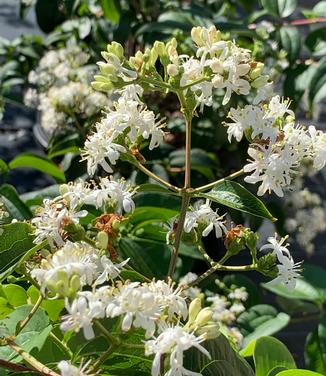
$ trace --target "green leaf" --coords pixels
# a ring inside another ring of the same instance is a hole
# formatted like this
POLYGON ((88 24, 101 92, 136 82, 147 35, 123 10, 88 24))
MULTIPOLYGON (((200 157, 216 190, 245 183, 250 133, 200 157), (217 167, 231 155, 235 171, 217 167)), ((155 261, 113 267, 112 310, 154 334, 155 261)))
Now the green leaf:
POLYGON ((320 61, 319 65, 314 74, 312 77, 311 81, 308 88, 308 98, 310 107, 312 110, 313 104, 320 102, 326 95, 326 58, 325 58, 320 61))
POLYGON ((284 18, 289 16, 293 13, 297 6, 297 0, 261 0, 261 3, 264 9, 265 9, 272 15, 278 17, 284 18))
POLYGON ((80 141, 78 135, 73 135, 63 139, 58 142, 51 144, 51 146, 48 152, 48 157, 51 159, 55 157, 63 155, 70 152, 79 152, 80 148, 79 145, 80 141))
MULTIPOLYGON (((304 353, 305 361, 306 366, 311 370, 315 371, 320 372, 324 375, 326 374, 326 365, 325 360, 326 356, 325 352, 325 348, 322 349, 321 342, 318 332, 319 332, 319 327, 311 333, 309 333, 306 340, 304 353)), ((323 337, 323 343, 325 340, 323 337)))
POLYGON ((315 56, 325 56, 326 52, 326 27, 322 27, 322 28, 317 29, 308 34, 307 39, 306 37, 305 43, 306 45, 313 54, 315 56))
POLYGON ((53 199, 59 195, 59 185, 52 185, 43 189, 30 192, 23 194, 20 196, 22 200, 26 201, 25 202, 29 207, 38 205, 42 205, 44 199, 47 198, 53 199))
POLYGON ((277 374, 277 376, 322 376, 323 374, 318 373, 307 370, 301 369, 297 369, 293 370, 289 370, 283 371, 277 374))
POLYGON ((31 153, 25 153, 21 154, 9 163, 9 167, 12 169, 22 167, 30 167, 36 169, 45 173, 53 177, 60 182, 65 182, 65 176, 63 172, 53 163, 49 160, 43 157, 38 156, 31 153))
POLYGON ((283 328, 288 324, 290 320, 290 316, 282 312, 278 313, 274 307, 265 304, 261 304, 252 307, 247 310, 240 315, 237 320, 241 330, 244 335, 244 339, 243 346, 247 345, 252 341, 263 336, 267 336, 276 333, 283 328))
POLYGON ((318 303, 323 301, 323 294, 313 286, 309 283, 302 279, 298 279, 295 289, 293 291, 289 291, 284 284, 278 284, 274 285, 262 284, 263 287, 272 292, 283 297, 291 299, 300 299, 308 301, 312 301, 318 303))
POLYGON ((15 222, 17 223, 13 223, 0 226, 1 235, 0 238, 0 282, 4 280, 17 266, 20 260, 24 255, 27 251, 34 247, 33 241, 34 237, 32 234, 33 232, 33 227, 26 223, 15 222))
POLYGON ((120 17, 120 8, 119 4, 117 0, 101 0, 101 4, 103 12, 106 18, 112 22, 114 24, 115 24, 119 23, 120 17))
MULTIPOLYGON (((29 352, 36 348, 40 350, 44 344, 48 335, 52 328, 49 324, 49 320, 42 308, 39 308, 27 324, 15 338, 15 342, 27 352, 29 352)), ((3 329, 6 336, 11 335, 15 335, 17 326, 19 323, 27 317, 34 305, 24 305, 19 307, 8 316, 0 321, 0 325, 3 329)), ((8 346, 0 346, 0 358, 14 362, 18 362, 22 359, 17 353, 8 346)))
POLYGON ((277 367, 283 366, 288 369, 296 368, 295 362, 291 354, 284 344, 275 338, 271 337, 262 337, 257 339, 255 347, 253 356, 255 365, 256 372, 256 376, 266 376, 274 367, 279 366, 277 367))
POLYGON ((297 28, 292 26, 283 26, 280 30, 280 37, 281 43, 283 47, 287 53, 287 57, 290 63, 292 63, 299 57, 301 45, 301 37, 299 32, 297 28))
POLYGON ((12 218, 20 220, 26 219, 30 219, 32 217, 32 213, 28 207, 20 198, 17 193, 16 189, 12 186, 8 184, 4 184, 0 186, 0 196, 4 202, 7 209, 12 218))
MULTIPOLYGON (((43 300, 41 304, 41 306, 45 311, 49 317, 51 321, 57 322, 60 317, 60 315, 64 308, 64 300, 62 299, 56 299, 54 300, 43 300)), ((30 298, 31 299, 31 303, 35 304, 40 295, 40 293, 38 289, 34 286, 30 286, 28 290, 27 289, 27 294, 30 298)))
POLYGON ((266 218, 271 220, 275 220, 275 219, 265 206, 263 202, 256 197, 241 185, 235 182, 227 180, 216 184, 212 190, 206 193, 200 193, 195 196, 198 197, 203 197, 231 208, 251 214, 255 216, 266 218))
POLYGON ((209 352, 211 356, 211 361, 203 354, 196 349, 191 349, 185 353, 185 364, 186 368, 199 372, 202 372, 203 376, 254 376, 254 373, 249 365, 231 346, 226 337, 222 333, 215 339, 206 341, 202 344, 209 352))
POLYGON ((10 169, 9 168, 9 167, 6 162, 1 159, 0 160, 0 175, 4 175, 8 173, 10 169))
POLYGON ((146 277, 153 278, 164 278, 166 275, 170 258, 170 248, 163 242, 159 242, 148 239, 144 239, 136 237, 123 237, 119 243, 119 254, 125 259, 130 258, 129 264, 136 270, 141 270, 146 277))
POLYGON ((13 284, 9 284, 7 285, 3 285, 2 288, 8 302, 12 307, 17 307, 23 305, 27 303, 27 294, 24 288, 18 285, 13 284))
POLYGON ((269 372, 267 376, 277 376, 275 375, 279 374, 279 372, 286 370, 288 370, 284 367, 280 366, 277 366, 275 367, 269 372))

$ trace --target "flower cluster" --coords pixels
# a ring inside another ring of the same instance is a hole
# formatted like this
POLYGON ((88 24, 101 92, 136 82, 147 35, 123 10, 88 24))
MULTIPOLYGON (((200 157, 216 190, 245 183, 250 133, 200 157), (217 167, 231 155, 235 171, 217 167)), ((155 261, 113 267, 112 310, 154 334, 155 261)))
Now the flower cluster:
POLYGON ((161 144, 163 140, 164 133, 161 129, 163 125, 157 120, 154 113, 146 108, 144 104, 140 101, 138 94, 142 92, 140 87, 130 87, 129 85, 128 90, 122 90, 120 98, 113 104, 113 108, 107 112, 106 116, 97 124, 95 132, 90 135, 86 141, 82 159, 87 160, 88 173, 93 176, 99 164, 106 172, 113 172, 111 165, 115 165, 121 153, 127 153, 127 151, 137 147, 141 142, 150 138, 149 150, 151 150, 161 144))
POLYGON ((283 189, 291 184, 293 178, 299 167, 301 162, 305 159, 312 159, 314 168, 319 169, 323 168, 326 162, 326 135, 311 125, 307 130, 304 126, 295 126, 294 114, 289 108, 290 101, 282 99, 278 96, 273 96, 268 103, 262 103, 259 105, 247 105, 241 109, 230 108, 229 118, 233 122, 226 123, 229 142, 233 136, 239 142, 243 137, 245 133, 252 142, 248 150, 250 158, 249 163, 244 166, 244 171, 252 174, 244 179, 249 183, 261 183, 258 191, 258 195, 273 191, 279 196, 283 196, 283 189))
POLYGON ((190 211, 186 212, 186 217, 184 225, 184 232, 189 233, 195 229, 202 235, 200 236, 207 236, 214 228, 216 238, 221 238, 227 230, 223 221, 223 216, 221 216, 215 211, 211 208, 209 200, 204 203, 201 201, 197 201, 193 206, 190 211))
POLYGON ((78 224, 80 218, 84 217, 89 213, 85 210, 78 210, 85 204, 94 206, 97 208, 105 208, 106 205, 115 209, 116 213, 121 213, 122 211, 131 212, 135 207, 132 197, 135 192, 123 179, 117 181, 107 178, 101 178, 98 186, 94 183, 91 185, 80 180, 75 183, 72 183, 61 186, 61 195, 52 200, 45 199, 42 206, 36 209, 35 217, 31 221, 35 228, 35 233, 36 237, 34 242, 38 243, 46 239, 51 245, 60 247, 64 245, 64 242, 67 237, 66 227, 70 225, 78 224))
POLYGON ((243 304, 248 298, 248 293, 244 287, 235 287, 231 289, 227 288, 224 283, 218 280, 214 281, 219 288, 219 293, 208 291, 203 292, 198 286, 186 287, 189 284, 195 281, 198 277, 195 273, 188 273, 180 279, 179 284, 181 286, 186 286, 183 290, 183 294, 193 300, 200 297, 209 305, 209 309, 213 312, 212 319, 214 322, 219 323, 221 331, 231 339, 236 345, 240 347, 243 339, 243 337, 237 326, 237 318, 245 309, 243 304))
POLYGON ((108 103, 108 99, 106 95, 92 90, 89 84, 91 78, 94 73, 94 68, 85 64, 88 62, 89 56, 76 46, 70 46, 56 50, 51 50, 46 53, 40 61, 36 70, 29 73, 29 82, 32 87, 26 91, 24 100, 26 105, 37 108, 40 112, 40 122, 42 127, 50 137, 56 132, 79 128, 81 124, 98 117, 101 111, 108 103))

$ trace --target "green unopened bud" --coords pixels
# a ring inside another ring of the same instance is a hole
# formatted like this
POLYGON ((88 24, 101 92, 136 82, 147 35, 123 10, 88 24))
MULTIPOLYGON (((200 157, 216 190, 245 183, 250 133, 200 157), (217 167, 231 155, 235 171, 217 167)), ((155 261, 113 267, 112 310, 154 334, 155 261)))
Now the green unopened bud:
POLYGON ((208 324, 202 327, 201 327, 197 330, 196 331, 196 335, 201 336, 199 335, 203 335, 206 340, 214 339, 218 337, 220 334, 219 325, 216 323, 215 323, 211 322, 213 323, 208 323, 208 324))
MULTIPOLYGON (((106 82, 106 83, 98 81, 93 81, 91 84, 91 86, 94 90, 99 91, 108 92, 106 91, 111 91, 114 87, 114 85, 110 82, 106 82)), ((94 77, 95 79, 97 78, 95 77, 94 77)))
POLYGON ((195 321, 198 314, 201 310, 201 300, 200 298, 196 298, 190 303, 189 308, 189 317, 188 321, 189 323, 193 323, 195 321))
POLYGON ((59 191, 60 195, 62 196, 68 192, 69 188, 68 184, 62 184, 61 186, 60 184, 59 191))
POLYGON ((182 242, 186 244, 196 244, 198 241, 198 237, 197 233, 195 229, 193 229, 188 233, 187 233, 183 231, 182 236, 182 242))
POLYGON ((142 52, 141 51, 137 51, 135 55, 136 56, 130 57, 129 61, 132 67, 134 67, 137 71, 141 70, 141 68, 144 62, 144 56, 142 52))
POLYGON ((286 123, 288 124, 289 123, 293 123, 295 121, 295 117, 291 116, 292 115, 287 115, 285 119, 286 123))
POLYGON ((113 53, 115 55, 121 60, 124 56, 124 50, 121 44, 115 41, 110 44, 107 45, 107 50, 109 53, 113 53))
POLYGON ((97 64, 99 67, 101 73, 105 75, 110 75, 115 74, 116 70, 116 69, 113 64, 109 63, 99 62, 97 64))
POLYGON ((75 293, 80 290, 81 286, 80 281, 80 277, 77 275, 73 275, 70 280, 70 289, 75 293))
POLYGON ((201 45, 202 40, 201 39, 201 29, 203 29, 199 26, 197 27, 193 27, 191 31, 191 37, 193 40, 197 45, 201 45))
POLYGON ((100 249, 107 249, 108 243, 109 238, 107 233, 103 231, 100 231, 97 235, 97 244, 100 249))
POLYGON ((158 56, 162 56, 166 54, 166 50, 165 45, 163 42, 159 41, 155 41, 153 48, 154 49, 155 49, 158 55, 158 56))
POLYGON ((255 88, 260 88, 264 86, 268 83, 269 77, 270 76, 265 75, 263 76, 261 76, 257 78, 252 82, 251 81, 251 86, 255 88))
POLYGON ((278 275, 278 270, 276 264, 276 255, 272 253, 269 253, 259 258, 257 263, 258 271, 265 275, 269 277, 274 278, 278 275))
POLYGON ((205 307, 199 312, 196 318, 195 323, 196 326, 203 326, 208 323, 211 319, 213 315, 213 312, 211 308, 207 307, 205 307))
POLYGON ((254 80, 258 78, 261 74, 264 68, 264 64, 260 62, 258 62, 255 68, 252 69, 249 75, 252 80, 254 80))

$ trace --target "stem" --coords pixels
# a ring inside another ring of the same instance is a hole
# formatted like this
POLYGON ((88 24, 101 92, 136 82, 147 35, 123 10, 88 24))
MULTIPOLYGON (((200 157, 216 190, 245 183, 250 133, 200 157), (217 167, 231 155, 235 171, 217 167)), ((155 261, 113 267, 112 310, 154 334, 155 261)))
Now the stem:
POLYGON ((106 351, 102 353, 100 357, 97 359, 92 368, 91 372, 92 372, 96 373, 100 368, 101 366, 105 361, 111 354, 114 350, 114 346, 112 344, 106 351))
POLYGON ((181 87, 180 86, 180 90, 182 90, 182 91, 187 89, 193 86, 202 82, 210 80, 210 78, 208 77, 202 77, 199 79, 195 80, 188 84, 181 87))
POLYGON ((0 360, 0 368, 2 367, 10 370, 14 372, 31 372, 35 373, 35 370, 24 366, 1 359, 0 360))
POLYGON ((138 168, 140 170, 150 177, 151 178, 157 181, 169 189, 175 192, 179 193, 180 189, 166 181, 151 171, 149 170, 142 164, 138 161, 135 161, 138 168))
POLYGON ((108 340, 108 341, 114 345, 120 345, 121 343, 120 338, 118 337, 116 337, 109 333, 107 329, 97 320, 94 320, 94 323, 97 327, 108 340))
POLYGON ((219 270, 220 271, 238 272, 247 271, 252 271, 257 269, 257 266, 253 264, 249 265, 239 266, 225 266, 218 263, 217 263, 209 269, 204 273, 201 275, 194 281, 186 285, 182 286, 183 290, 198 284, 215 272, 219 270))
POLYGON ((178 92, 178 97, 181 104, 181 109, 183 113, 186 120, 186 135, 185 158, 185 172, 184 187, 181 191, 182 198, 181 209, 177 227, 176 232, 175 240, 173 246, 172 253, 168 270, 167 279, 172 276, 175 270, 178 254, 180 244, 185 222, 186 216, 187 211, 191 197, 188 191, 191 186, 191 123, 192 119, 190 115, 186 111, 186 102, 183 93, 178 92))
POLYGON ((214 187, 217 184, 223 182, 227 180, 232 180, 244 174, 244 170, 242 169, 240 170, 235 172, 223 178, 208 184, 197 188, 193 190, 192 191, 193 194, 202 192, 214 187))
POLYGON ((57 347, 71 359, 73 357, 73 353, 71 351, 64 342, 59 339, 53 332, 50 332, 49 335, 57 347))
POLYGON ((200 245, 199 244, 198 249, 199 251, 202 255, 206 261, 210 266, 214 265, 214 261, 207 253, 204 248, 200 245))
POLYGON ((90 245, 95 248, 96 248, 96 242, 89 237, 87 236, 85 236, 83 240, 90 245))
POLYGON ((20 324, 17 330, 16 336, 17 335, 26 327, 26 326, 32 318, 40 306, 43 300, 43 295, 42 297, 41 293, 32 309, 28 315, 20 324))
POLYGON ((158 81, 154 79, 152 79, 148 77, 142 77, 141 80, 142 81, 146 83, 148 83, 154 86, 159 88, 163 88, 168 89, 172 91, 172 86, 162 81, 158 81))
POLYGON ((10 347, 16 352, 30 365, 34 368, 40 373, 45 376, 60 376, 60 375, 47 367, 32 356, 26 352, 20 347, 12 340, 11 339, 7 339, 6 341, 8 346, 10 347))

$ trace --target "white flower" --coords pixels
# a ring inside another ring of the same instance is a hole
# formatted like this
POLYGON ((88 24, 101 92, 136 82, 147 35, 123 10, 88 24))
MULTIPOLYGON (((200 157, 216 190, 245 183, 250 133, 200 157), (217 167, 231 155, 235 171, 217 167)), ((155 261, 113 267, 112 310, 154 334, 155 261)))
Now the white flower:
POLYGON ((267 191, 269 192, 274 191, 279 197, 283 197, 284 194, 282 188, 290 185, 292 179, 291 175, 294 171, 293 167, 297 164, 296 154, 293 151, 289 145, 284 145, 284 149, 274 149, 272 143, 266 148, 260 145, 253 145, 256 147, 251 147, 248 149, 248 153, 252 159, 249 164, 244 166, 244 172, 253 172, 251 176, 245 177, 245 181, 252 184, 259 182, 262 182, 258 190, 258 195, 261 196, 267 191))
POLYGON ((290 258, 290 252, 287 247, 290 245, 288 243, 284 244, 287 239, 287 237, 285 237, 281 238, 278 242, 276 235, 276 233, 274 237, 268 237, 267 241, 270 244, 266 244, 261 247, 259 251, 270 250, 276 255, 280 263, 285 256, 290 258))
POLYGON ((105 256, 102 256, 100 260, 101 265, 101 269, 103 269, 103 271, 98 277, 93 284, 97 285, 101 284, 105 282, 110 278, 114 279, 115 278, 119 276, 120 274, 121 269, 128 263, 129 259, 129 258, 118 264, 115 264, 109 259, 105 256))
POLYGON ((101 304, 95 305, 90 304, 85 296, 79 296, 70 304, 66 298, 65 305, 66 309, 68 312, 68 314, 62 317, 62 322, 60 326, 61 330, 65 331, 72 330, 79 332, 82 328, 85 339, 89 340, 95 337, 94 331, 92 325, 92 320, 96 318, 103 318, 103 310, 101 304))
POLYGON ((314 168, 318 170, 322 169, 325 166, 326 162, 326 135, 323 131, 318 130, 313 126, 309 126, 308 130, 311 138, 313 153, 314 168))
POLYGON ((125 153, 126 151, 125 147, 116 143, 114 143, 112 135, 107 135, 106 130, 99 126, 97 126, 97 132, 96 132, 89 136, 85 143, 85 148, 82 152, 82 160, 87 160, 87 167, 89 175, 94 175, 99 164, 106 172, 112 173, 113 171, 110 165, 115 165, 120 156, 121 153, 125 153), (108 164, 107 159, 109 162, 108 164))
MULTIPOLYGON (((199 287, 195 286, 194 287, 190 287, 186 289, 182 289, 182 294, 187 297, 188 297, 192 300, 198 297, 198 296, 201 292, 201 290, 199 287)), ((182 287, 189 284, 190 283, 195 281, 198 277, 198 275, 194 273, 190 272, 187 273, 187 274, 180 278, 179 282, 179 286, 182 287)))
POLYGON ((106 178, 102 178, 100 182, 100 186, 102 191, 106 193, 111 199, 116 200, 118 206, 118 210, 122 208, 127 212, 132 212, 135 208, 134 200, 133 202, 132 197, 135 193, 135 190, 130 190, 131 188, 126 181, 122 179, 115 181, 111 178, 111 179, 106 178))
POLYGON ((245 308, 243 304, 241 303, 236 303, 232 304, 229 310, 236 315, 238 315, 246 310, 245 309, 245 308))
POLYGON ((291 101, 287 100, 281 99, 279 95, 272 97, 269 103, 268 108, 267 116, 269 117, 276 118, 282 118, 286 113, 290 115, 294 118, 295 116, 292 110, 289 110, 290 102, 291 101))
POLYGON ((256 105, 266 100, 270 99, 273 95, 273 84, 274 83, 270 82, 265 85, 257 89, 257 94, 253 101, 253 105, 256 105))
POLYGON ((89 361, 83 365, 82 363, 79 368, 76 367, 71 364, 70 361, 63 360, 58 363, 58 367, 61 373, 61 376, 92 376, 86 370, 90 363, 90 361, 89 361))
POLYGON ((234 299, 238 300, 245 301, 248 299, 248 294, 244 287, 240 288, 237 288, 232 291, 228 294, 229 299, 234 299))
POLYGON ((80 217, 83 217, 87 215, 87 211, 83 210, 83 211, 76 212, 72 209, 68 209, 65 205, 63 201, 45 199, 43 202, 43 206, 38 208, 36 212, 36 216, 31 220, 32 224, 36 227, 35 232, 36 238, 34 239, 34 243, 39 243, 44 240, 47 239, 50 245, 63 246, 64 244, 63 236, 64 226, 70 223, 78 223, 80 217))
POLYGON ((195 229, 201 226, 205 227, 202 233, 202 236, 207 236, 215 228, 215 234, 217 238, 220 238, 227 230, 224 224, 221 220, 223 218, 211 209, 209 201, 203 204, 200 200, 194 204, 192 211, 187 212, 184 226, 184 230, 187 234, 193 229, 195 229))
POLYGON ((183 353, 192 347, 196 348, 210 359, 210 354, 201 344, 205 338, 201 336, 197 337, 192 333, 187 332, 185 329, 178 325, 174 326, 168 326, 162 327, 161 334, 156 339, 147 341, 145 343, 145 355, 149 356, 150 355, 155 354, 155 355, 152 367, 152 376, 159 376, 161 364, 161 356, 164 354, 170 354, 170 369, 166 372, 164 376, 184 376, 188 375, 197 376, 202 375, 188 370, 183 367, 183 353))
POLYGON ((287 288, 291 291, 295 288, 297 279, 300 278, 300 273, 302 269, 302 262, 294 263, 293 258, 290 256, 284 256, 281 261, 281 263, 277 265, 278 271, 278 276, 273 280, 267 283, 267 284, 272 285, 279 283, 279 282, 284 283, 287 288))

